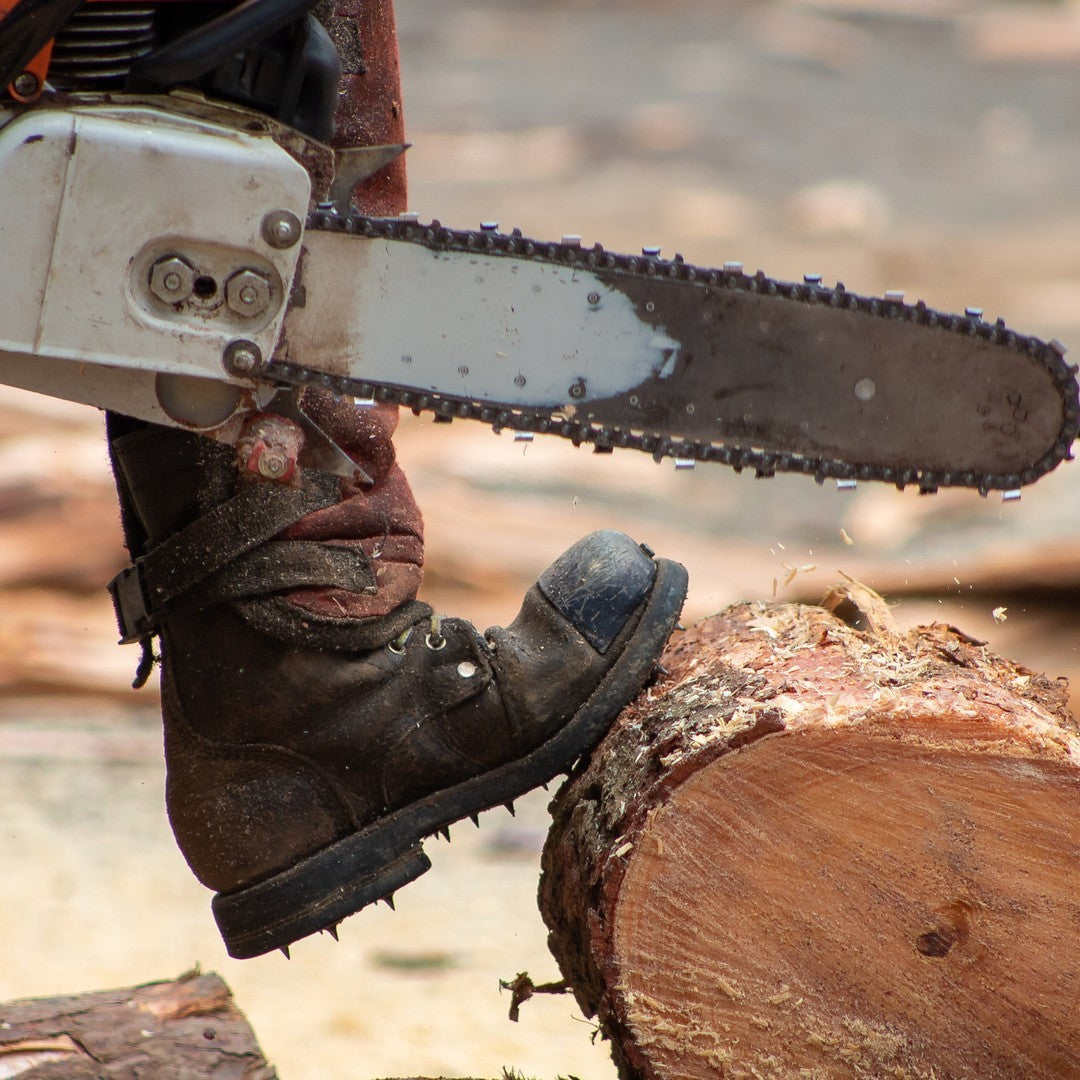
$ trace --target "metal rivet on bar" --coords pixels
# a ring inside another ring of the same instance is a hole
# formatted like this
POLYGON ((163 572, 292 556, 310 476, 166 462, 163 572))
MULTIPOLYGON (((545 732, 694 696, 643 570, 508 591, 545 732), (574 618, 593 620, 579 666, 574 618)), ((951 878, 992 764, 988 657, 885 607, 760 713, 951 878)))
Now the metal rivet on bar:
POLYGON ((837 479, 836 484, 838 491, 852 491, 857 489, 858 483, 856 479, 837 479))
POLYGON ((983 309, 978 307, 965 307, 965 313, 969 318, 982 319, 983 315, 983 309))
POLYGON ((804 274, 803 277, 804 283, 810 285, 820 285, 822 282, 822 274, 811 273, 809 274, 804 274))
POLYGON ((905 295, 902 290, 887 290, 884 294, 884 298, 887 302, 902 303, 905 295))
POLYGON ((1020 489, 1013 489, 1011 490, 1003 491, 1001 497, 1002 502, 1020 501, 1022 493, 1020 489))
POLYGON ((246 339, 235 339, 227 345, 223 353, 223 365, 229 374, 242 377, 254 375, 258 373, 262 365, 262 352, 256 344, 246 339))
POLYGON ((694 458, 676 457, 674 460, 674 466, 676 470, 690 470, 695 468, 696 462, 694 458))
POLYGON ((531 443, 534 439, 534 434, 530 432, 519 432, 514 433, 514 442, 531 443))
POLYGON ((498 230, 499 225, 499 221, 486 221, 480 223, 481 230, 485 232, 494 232, 498 230))
POLYGON ((582 242, 582 237, 577 234, 564 234, 562 237, 561 242, 563 246, 574 247, 580 247, 582 242))
POLYGON ((416 224, 419 220, 419 215, 417 212, 407 211, 408 212, 403 212, 398 215, 398 220, 405 223, 411 223, 416 224))
POLYGON ((725 273, 742 273, 744 264, 740 261, 725 261, 723 265, 723 269, 725 273))
POLYGON ((642 246, 642 254, 647 257, 659 257, 661 250, 661 246, 642 246))
POLYGON ((302 226, 298 217, 289 210, 276 210, 268 213, 263 219, 261 225, 261 230, 263 237, 270 246, 279 249, 287 249, 300 240, 302 233, 302 226))

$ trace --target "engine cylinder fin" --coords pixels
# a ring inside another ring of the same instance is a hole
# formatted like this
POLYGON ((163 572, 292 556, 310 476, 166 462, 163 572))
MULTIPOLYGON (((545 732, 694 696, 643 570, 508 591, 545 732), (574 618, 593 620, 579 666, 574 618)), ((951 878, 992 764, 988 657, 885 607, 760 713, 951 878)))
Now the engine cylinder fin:
POLYGON ((99 88, 117 84, 125 78, 133 63, 153 50, 158 42, 155 20, 157 4, 135 5, 119 3, 87 3, 78 9, 56 35, 48 76, 50 85, 59 90, 75 90, 99 88))

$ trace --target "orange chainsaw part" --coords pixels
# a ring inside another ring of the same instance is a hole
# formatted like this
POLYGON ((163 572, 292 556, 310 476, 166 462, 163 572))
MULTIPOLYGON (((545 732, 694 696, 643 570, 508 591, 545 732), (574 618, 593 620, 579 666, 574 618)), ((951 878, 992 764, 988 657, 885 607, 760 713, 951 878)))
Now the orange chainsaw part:
MULTIPOLYGON (((30 62, 7 88, 7 92, 17 101, 27 103, 35 100, 42 94, 52 50, 52 45, 50 41, 30 62), (30 91, 29 93, 19 92, 18 86, 30 91)), ((6 16, 17 4, 20 0, 0 0, 0 18, 6 16)))
MULTIPOLYGON (((40 97, 44 89, 52 51, 52 42, 48 42, 7 88, 7 92, 13 99, 22 103, 31 103, 40 97)), ((0 0, 0 20, 18 5, 19 0, 0 0)), ((83 0, 88 4, 106 2, 110 0, 83 0)), ((141 0, 119 0, 121 3, 128 2, 135 3, 141 0)), ((115 4, 118 0, 111 0, 115 4)))

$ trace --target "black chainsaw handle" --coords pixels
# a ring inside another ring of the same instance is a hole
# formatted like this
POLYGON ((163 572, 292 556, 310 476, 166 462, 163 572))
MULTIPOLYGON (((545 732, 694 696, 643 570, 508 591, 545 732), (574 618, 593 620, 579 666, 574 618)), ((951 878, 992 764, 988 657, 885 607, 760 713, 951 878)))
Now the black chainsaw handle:
POLYGON ((193 83, 238 53, 257 44, 305 16, 317 0, 244 0, 239 5, 173 40, 134 62, 128 75, 126 89, 136 92, 150 92, 193 83))

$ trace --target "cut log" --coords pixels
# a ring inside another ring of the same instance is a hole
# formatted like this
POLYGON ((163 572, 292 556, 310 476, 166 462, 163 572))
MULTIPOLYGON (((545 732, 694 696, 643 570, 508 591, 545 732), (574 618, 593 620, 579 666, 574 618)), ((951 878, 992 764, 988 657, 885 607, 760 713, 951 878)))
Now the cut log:
POLYGON ((585 769, 559 792, 543 861, 540 901, 552 949, 585 1014, 598 1017, 623 1078, 643 1080, 756 1077, 1022 1078, 1080 1077, 1080 740, 1062 685, 999 658, 953 627, 938 624, 900 635, 877 594, 851 583, 833 590, 823 607, 755 603, 737 606, 675 638, 662 661, 669 673, 625 712, 585 769))
POLYGON ((0 1004, 0 1077, 18 1077, 22 1080, 134 1080, 141 1077, 159 1077, 171 1080, 276 1080, 276 1072, 266 1061, 243 1014, 235 1005, 227 986, 217 975, 192 972, 172 981, 153 983, 131 988, 60 997, 25 1000, 0 1004))

